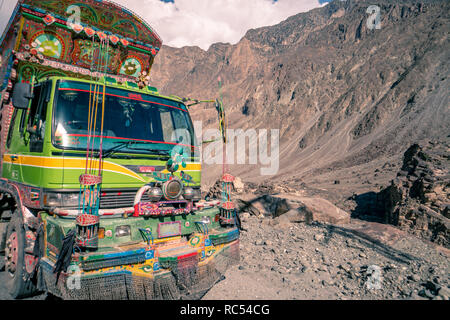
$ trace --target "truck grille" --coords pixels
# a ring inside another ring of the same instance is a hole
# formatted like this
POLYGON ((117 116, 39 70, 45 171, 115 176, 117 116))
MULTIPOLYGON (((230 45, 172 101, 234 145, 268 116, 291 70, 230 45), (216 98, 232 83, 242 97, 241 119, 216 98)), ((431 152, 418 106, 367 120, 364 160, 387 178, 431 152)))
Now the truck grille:
MULTIPOLYGON (((111 209, 118 208, 133 207, 134 203, 134 199, 138 189, 133 190, 119 191, 114 191, 102 190, 100 198, 100 209, 111 209)), ((142 197, 142 201, 150 201, 146 192, 142 197)))
MULTIPOLYGON (((129 189, 124 191, 110 190, 102 190, 100 197, 100 209, 111 209, 133 207, 134 205, 134 200, 137 193, 139 189, 129 189)), ((141 200, 143 202, 151 202, 151 201, 147 192, 142 195, 141 200)))

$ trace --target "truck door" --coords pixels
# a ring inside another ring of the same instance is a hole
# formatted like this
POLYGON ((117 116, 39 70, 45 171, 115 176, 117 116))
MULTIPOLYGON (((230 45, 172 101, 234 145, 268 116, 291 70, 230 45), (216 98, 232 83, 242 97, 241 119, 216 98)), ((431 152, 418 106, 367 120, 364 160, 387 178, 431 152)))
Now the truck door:
POLYGON ((42 181, 43 172, 46 160, 43 155, 46 121, 47 106, 50 99, 51 87, 51 83, 47 81, 36 86, 33 93, 34 97, 31 104, 26 124, 28 155, 24 155, 21 167, 23 180, 26 184, 31 185, 40 186, 42 181))

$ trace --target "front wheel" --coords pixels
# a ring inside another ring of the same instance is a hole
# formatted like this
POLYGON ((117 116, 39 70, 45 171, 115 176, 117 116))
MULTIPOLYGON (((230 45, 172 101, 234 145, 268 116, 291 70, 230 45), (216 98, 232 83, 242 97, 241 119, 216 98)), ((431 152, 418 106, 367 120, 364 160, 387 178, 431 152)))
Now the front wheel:
POLYGON ((19 215, 20 214, 16 209, 8 225, 6 236, 5 259, 6 287, 12 297, 16 299, 31 296, 37 291, 36 287, 28 276, 25 266, 25 231, 19 215))

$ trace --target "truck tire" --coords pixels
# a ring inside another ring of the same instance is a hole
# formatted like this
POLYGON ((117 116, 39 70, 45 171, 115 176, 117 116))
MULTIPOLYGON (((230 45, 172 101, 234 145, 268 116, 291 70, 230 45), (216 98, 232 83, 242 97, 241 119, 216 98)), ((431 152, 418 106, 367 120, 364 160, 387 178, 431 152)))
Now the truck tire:
POLYGON ((16 209, 8 225, 6 235, 5 262, 6 283, 5 284, 11 296, 15 299, 28 297, 37 292, 36 287, 27 275, 24 262, 25 232, 22 221, 18 211, 16 209))
POLYGON ((6 236, 6 231, 8 223, 2 222, 0 222, 0 272, 4 271, 5 267, 5 254, 6 236))
MULTIPOLYGON (((11 212, 10 210, 6 210, 2 207, 3 205, 1 199, 0 202, 0 253, 1 259, 3 259, 6 242, 6 238, 7 228, 9 221, 11 217, 11 212)), ((1 272, 1 267, 0 270, 1 272)))
POLYGON ((6 234, 8 223, 9 222, 4 222, 0 221, 0 256, 3 256, 4 254, 5 247, 6 241, 6 234))

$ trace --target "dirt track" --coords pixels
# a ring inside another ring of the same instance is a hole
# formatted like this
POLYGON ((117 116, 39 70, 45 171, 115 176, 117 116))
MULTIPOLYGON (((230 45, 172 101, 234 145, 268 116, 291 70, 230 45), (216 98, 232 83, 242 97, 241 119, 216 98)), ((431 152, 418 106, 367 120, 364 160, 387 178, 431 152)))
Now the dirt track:
POLYGON ((450 254, 448 250, 409 235, 391 226, 354 220, 350 225, 338 226, 316 224, 310 225, 303 224, 271 225, 271 218, 259 219, 252 216, 243 224, 246 229, 241 236, 241 263, 227 271, 226 279, 211 289, 204 299, 217 299, 234 300, 245 299, 306 300, 336 299, 340 300, 357 299, 369 300, 392 299, 449 299, 450 254), (379 285, 372 289, 367 288, 376 274, 370 272, 379 267, 379 281, 372 282, 379 285))

